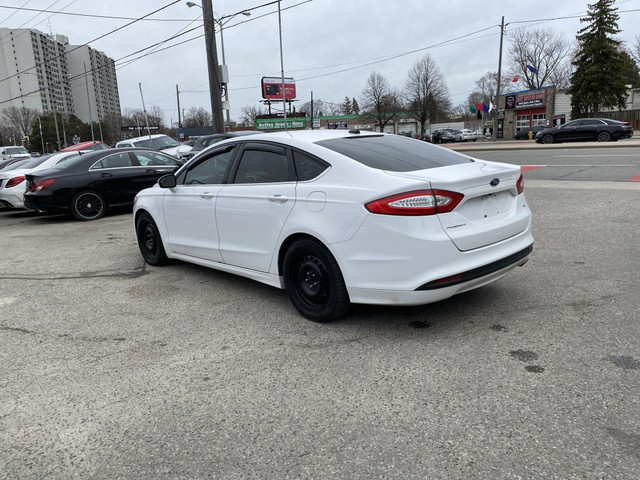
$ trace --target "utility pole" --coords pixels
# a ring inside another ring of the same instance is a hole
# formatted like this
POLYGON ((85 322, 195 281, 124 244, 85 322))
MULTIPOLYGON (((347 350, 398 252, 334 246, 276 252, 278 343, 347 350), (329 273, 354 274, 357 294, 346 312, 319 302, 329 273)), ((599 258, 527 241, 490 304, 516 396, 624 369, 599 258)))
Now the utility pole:
MULTIPOLYGON (((502 16, 500 37, 499 60, 497 78, 496 106, 496 109, 499 113, 499 101, 501 81, 501 76, 502 54, 503 47, 504 27, 505 27, 504 20, 504 16, 502 16)), ((497 125, 498 121, 496 115, 496 120, 494 120, 494 132, 493 136, 494 140, 497 140, 498 130, 497 125)))
POLYGON ((311 117, 311 128, 313 131, 314 127, 314 118, 313 99, 313 91, 311 91, 310 107, 311 113, 310 111, 311 117))
POLYGON ((202 0, 203 18, 209 80, 210 95, 211 103, 214 133, 224 133, 225 131, 222 103, 221 87, 219 75, 219 67, 217 58, 217 54, 212 0, 202 0))
POLYGON ((150 139, 151 139, 151 135, 149 125, 147 113, 146 108, 144 102, 143 94, 142 90, 141 83, 139 83, 139 86, 141 97, 143 107, 143 111, 145 118, 147 133, 150 139))
POLYGON ((89 92, 88 79, 86 66, 86 62, 83 62, 84 67, 85 79, 86 88, 88 100, 88 105, 90 122, 92 139, 92 143, 96 144, 95 143, 95 139, 93 125, 91 109, 91 98, 89 92))
POLYGON ((288 129, 287 125, 286 98, 285 86, 284 67, 283 59, 282 38, 281 7, 280 0, 278 0, 278 19, 279 29, 280 51, 281 69, 282 93, 283 101, 284 123, 284 130, 287 131, 288 129))
POLYGON ((178 128, 182 128, 182 124, 180 108, 180 101, 178 85, 176 84, 177 105, 178 111, 178 128))

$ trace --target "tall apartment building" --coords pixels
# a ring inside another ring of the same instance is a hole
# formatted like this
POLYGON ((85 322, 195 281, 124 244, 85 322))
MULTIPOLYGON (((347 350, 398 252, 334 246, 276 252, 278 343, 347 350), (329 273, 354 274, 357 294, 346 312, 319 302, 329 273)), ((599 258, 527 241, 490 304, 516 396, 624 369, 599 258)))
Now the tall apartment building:
POLYGON ((74 99, 75 114, 85 122, 89 122, 89 116, 95 121, 113 115, 121 116, 120 104, 114 60, 108 57, 103 53, 88 46, 75 46, 67 44, 65 48, 70 75, 70 81, 71 91, 74 99), (89 99, 87 102, 87 82, 89 91, 89 99))
POLYGON ((73 113, 85 122, 102 120, 109 115, 121 115, 114 61, 103 53, 86 46, 71 46, 67 37, 62 35, 50 35, 31 29, 18 29, 0 28, 0 110, 7 106, 13 106, 33 108, 45 114, 55 111, 62 113, 73 113), (87 82, 89 91, 87 96, 87 82))

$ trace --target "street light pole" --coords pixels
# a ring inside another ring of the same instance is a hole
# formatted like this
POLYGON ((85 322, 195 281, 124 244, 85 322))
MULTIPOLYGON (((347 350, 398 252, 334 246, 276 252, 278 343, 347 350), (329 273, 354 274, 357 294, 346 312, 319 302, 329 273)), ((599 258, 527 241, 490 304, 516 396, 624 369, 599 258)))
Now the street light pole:
POLYGON ((222 103, 221 90, 221 86, 219 76, 219 67, 217 57, 217 53, 214 24, 213 8, 211 0, 202 0, 203 18, 205 37, 208 70, 210 94, 214 133, 225 133, 222 103))
MULTIPOLYGON (((220 30, 222 57, 222 63, 225 67, 226 65, 223 31, 225 24, 237 15, 241 14, 246 16, 250 16, 252 12, 245 10, 229 15, 216 17, 216 15, 212 7, 212 16, 213 20, 218 26, 220 30)), ((230 126, 229 92, 228 84, 227 82, 225 85, 225 101, 227 105, 226 112, 226 123, 230 126)), ((202 6, 201 6, 193 2, 186 2, 187 7, 191 8, 192 7, 197 6, 203 9, 203 18, 207 16, 204 10, 204 1, 202 6)), ((215 38, 215 31, 214 36, 215 38)))

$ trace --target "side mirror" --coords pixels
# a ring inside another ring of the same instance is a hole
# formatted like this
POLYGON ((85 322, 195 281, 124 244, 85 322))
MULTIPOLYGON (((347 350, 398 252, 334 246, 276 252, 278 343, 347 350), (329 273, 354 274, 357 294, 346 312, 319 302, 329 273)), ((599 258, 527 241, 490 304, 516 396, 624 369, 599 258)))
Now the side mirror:
POLYGON ((177 186, 176 177, 172 174, 168 174, 161 177, 160 178, 158 182, 160 187, 163 188, 173 188, 177 186))

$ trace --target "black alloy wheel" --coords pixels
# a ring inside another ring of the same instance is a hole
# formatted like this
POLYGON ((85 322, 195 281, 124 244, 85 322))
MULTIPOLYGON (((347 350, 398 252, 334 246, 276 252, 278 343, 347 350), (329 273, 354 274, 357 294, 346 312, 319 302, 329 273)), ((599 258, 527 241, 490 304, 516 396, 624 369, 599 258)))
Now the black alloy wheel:
POLYGON ((72 215, 78 220, 85 221, 95 220, 100 218, 106 213, 106 203, 102 195, 94 191, 88 190, 77 193, 72 199, 70 207, 72 215))
POLYGON ((286 291, 295 308, 307 319, 318 322, 327 322, 345 314, 349 308, 350 304, 347 290, 337 262, 328 250, 321 243, 309 238, 304 238, 296 241, 289 247, 284 258, 283 269, 286 291))
POLYGON ((545 134, 542 139, 542 143, 547 144, 549 144, 554 143, 554 139, 553 135, 549 134, 545 134))
POLYGON ((168 258, 164 249, 161 237, 154 221, 148 213, 144 212, 139 215, 136 221, 136 234, 140 251, 145 261, 152 266, 160 266, 168 263, 168 258))
POLYGON ((597 136, 597 141, 600 142, 608 142, 611 140, 611 136, 608 132, 604 131, 600 132, 599 132, 597 136))

